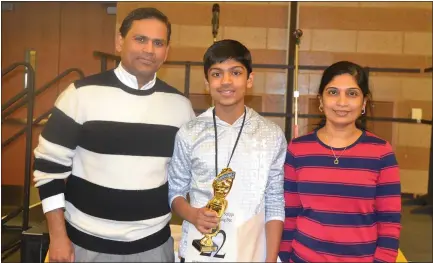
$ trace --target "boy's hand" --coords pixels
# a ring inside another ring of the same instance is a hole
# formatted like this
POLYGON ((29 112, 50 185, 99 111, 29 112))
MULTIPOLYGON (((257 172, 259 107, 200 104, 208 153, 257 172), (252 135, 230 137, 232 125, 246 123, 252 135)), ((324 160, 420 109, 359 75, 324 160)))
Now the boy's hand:
POLYGON ((194 208, 194 217, 192 222, 196 228, 200 233, 205 234, 211 233, 212 228, 216 228, 219 222, 219 219, 216 212, 205 207, 201 207, 203 208, 194 208))

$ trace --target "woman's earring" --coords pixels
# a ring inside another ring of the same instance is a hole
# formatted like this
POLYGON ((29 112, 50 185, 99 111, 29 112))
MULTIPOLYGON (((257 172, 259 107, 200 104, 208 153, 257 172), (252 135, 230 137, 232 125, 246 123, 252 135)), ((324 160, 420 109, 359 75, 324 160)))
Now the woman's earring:
POLYGON ((321 104, 319 107, 319 111, 322 112, 323 112, 323 106, 321 104))
POLYGON ((366 111, 365 112, 365 108, 363 108, 361 112, 362 115, 364 115, 366 111))

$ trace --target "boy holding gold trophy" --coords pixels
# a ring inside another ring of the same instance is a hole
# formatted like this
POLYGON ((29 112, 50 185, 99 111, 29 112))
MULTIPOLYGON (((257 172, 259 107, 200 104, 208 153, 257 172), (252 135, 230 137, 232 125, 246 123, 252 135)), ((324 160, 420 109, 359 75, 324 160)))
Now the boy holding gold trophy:
POLYGON ((204 56, 205 83, 216 105, 182 127, 177 133, 173 156, 168 169, 169 191, 169 200, 172 210, 183 218, 182 237, 179 247, 179 255, 183 262, 277 262, 285 215, 283 185, 284 173, 283 166, 286 153, 287 142, 281 129, 274 123, 266 119, 250 108, 245 106, 244 99, 247 89, 252 88, 254 76, 250 51, 245 46, 235 40, 223 40, 215 43, 207 50, 204 56), (186 198, 189 193, 190 203, 186 198))

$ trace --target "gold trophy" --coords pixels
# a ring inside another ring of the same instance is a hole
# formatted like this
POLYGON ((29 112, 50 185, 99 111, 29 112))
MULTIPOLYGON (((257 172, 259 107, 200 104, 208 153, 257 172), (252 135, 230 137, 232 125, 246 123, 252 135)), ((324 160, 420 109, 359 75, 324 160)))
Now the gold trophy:
MULTIPOLYGON (((212 186, 214 190, 214 197, 207 203, 206 208, 213 210, 217 213, 218 218, 222 217, 228 205, 228 201, 225 199, 232 187, 234 178, 236 173, 229 168, 224 168, 221 172, 214 180, 212 186)), ((197 239, 192 242, 193 246, 200 252, 212 252, 217 251, 218 247, 212 240, 220 231, 220 226, 218 222, 217 228, 212 229, 211 233, 207 234, 201 239, 197 239)))

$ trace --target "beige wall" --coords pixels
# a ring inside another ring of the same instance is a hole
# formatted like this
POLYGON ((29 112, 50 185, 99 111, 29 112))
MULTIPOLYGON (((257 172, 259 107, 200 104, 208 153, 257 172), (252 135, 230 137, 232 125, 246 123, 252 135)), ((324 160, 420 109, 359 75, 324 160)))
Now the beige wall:
MULTIPOLYGON (((299 61, 300 65, 312 65, 327 66, 339 60, 349 60, 368 67, 413 68, 422 69, 432 66, 432 4, 426 2, 299 2, 299 27, 304 33, 300 44, 299 61)), ((253 63, 284 64, 287 60, 289 8, 289 2, 230 3, 219 2, 221 10, 220 25, 218 39, 231 38, 242 41, 252 52, 253 63)), ((207 47, 212 43, 211 24, 211 11, 213 3, 118 2, 117 29, 128 12, 137 7, 148 6, 156 7, 167 14, 173 25, 172 42, 169 59, 173 61, 200 61, 207 47)), ((412 108, 421 108, 423 112, 423 119, 431 119, 432 103, 432 81, 431 74, 386 73, 371 73, 371 87, 375 104, 374 116, 409 118, 412 108)), ((369 123, 371 130, 392 143, 401 168, 402 191, 410 193, 427 193, 428 162, 431 126, 380 122, 369 123)), ((271 112, 285 112, 286 71, 256 69, 255 85, 246 101, 257 110, 271 112)), ((321 75, 320 71, 299 71, 300 113, 317 113, 313 100, 316 95, 321 75)), ((203 85, 203 73, 201 67, 191 67, 191 100, 196 108, 206 108, 210 103, 203 85)), ((184 66, 165 66, 158 74, 162 78, 180 90, 184 91, 184 66)), ((301 135, 311 129, 308 120, 299 120, 301 135)), ((283 118, 271 118, 283 128, 284 124, 283 118)))
MULTIPOLYGON (((263 2, 255 3, 205 2, 175 3, 153 2, 119 2, 117 6, 117 28, 119 28, 122 20, 133 9, 139 7, 156 7, 168 16, 172 24, 171 46, 168 58, 171 61, 196 61, 201 62, 205 51, 213 42, 211 18, 212 18, 212 7, 214 3, 220 4, 220 26, 217 40, 229 38, 239 40, 249 48, 253 57, 253 64, 285 64, 287 60, 287 33, 289 10, 287 3, 275 3, 263 2)), ((284 112, 284 95, 286 88, 286 74, 284 70, 257 69, 255 73, 255 83, 253 89, 248 93, 247 104, 259 111, 273 111, 284 112)), ((195 108, 206 109, 211 102, 205 89, 203 67, 194 65, 191 69, 190 88, 191 100, 195 108)), ((185 72, 184 66, 169 66, 165 65, 158 73, 161 78, 180 90, 184 92, 185 72)), ((284 121, 281 117, 280 123, 284 126, 284 121)))
MULTIPOLYGON (((340 60, 350 60, 363 66, 397 68, 426 68, 432 66, 432 3, 420 2, 301 2, 299 13, 299 26, 304 32, 300 48, 300 64, 309 65, 327 65, 340 60)), ((411 118, 411 108, 421 108, 423 112, 423 119, 432 119, 432 74, 384 73, 370 73, 370 80, 373 97, 377 105, 374 109, 374 116, 388 117, 411 118)), ((375 122, 372 130, 391 142, 396 153, 401 170, 402 192, 426 194, 427 188, 431 127, 427 125, 401 124, 397 123, 375 122)), ((316 95, 320 79, 320 72, 301 72, 300 85, 309 89, 301 89, 301 94, 308 98, 316 95)), ((305 112, 313 111, 307 107, 302 107, 305 112)), ((303 121, 304 133, 308 122, 303 121)))

